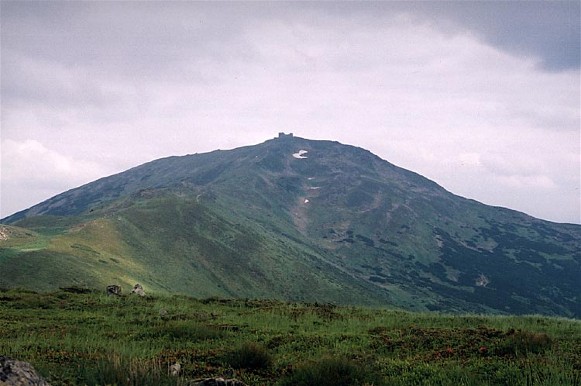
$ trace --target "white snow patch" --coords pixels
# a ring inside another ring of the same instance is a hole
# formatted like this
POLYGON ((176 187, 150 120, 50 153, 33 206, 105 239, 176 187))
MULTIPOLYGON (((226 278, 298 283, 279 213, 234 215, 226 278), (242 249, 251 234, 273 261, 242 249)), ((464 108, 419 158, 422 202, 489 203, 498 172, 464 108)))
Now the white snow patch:
POLYGON ((305 205, 307 203, 309 203, 309 199, 305 199, 304 201, 305 205))
POLYGON ((309 190, 317 190, 321 188, 322 187, 316 186, 312 187, 308 187, 309 190))
POLYGON ((303 155, 309 152, 305 150, 300 150, 296 153, 292 154, 293 157, 297 159, 304 159, 309 158, 303 155))

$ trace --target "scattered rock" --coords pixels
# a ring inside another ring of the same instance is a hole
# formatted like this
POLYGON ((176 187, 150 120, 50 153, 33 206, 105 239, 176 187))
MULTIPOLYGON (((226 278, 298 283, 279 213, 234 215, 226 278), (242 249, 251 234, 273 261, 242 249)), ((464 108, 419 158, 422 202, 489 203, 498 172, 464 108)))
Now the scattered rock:
POLYGON ((235 379, 213 378, 208 378, 207 379, 203 379, 192 381, 194 382, 189 384, 192 386, 247 386, 246 384, 240 381, 235 379))
POLYGON ((144 296, 146 296, 145 292, 141 284, 137 283, 138 284, 135 284, 131 292, 143 297, 144 296))
POLYGON ((5 386, 50 386, 35 370, 29 363, 15 360, 0 356, 0 385, 5 386))
POLYGON ((107 288, 107 295, 112 296, 110 295, 121 296, 122 291, 121 286, 117 285, 108 285, 107 288))
POLYGON ((181 371, 181 367, 180 363, 176 363, 172 365, 171 364, 169 371, 170 369, 170 374, 173 376, 177 376, 179 375, 181 371))

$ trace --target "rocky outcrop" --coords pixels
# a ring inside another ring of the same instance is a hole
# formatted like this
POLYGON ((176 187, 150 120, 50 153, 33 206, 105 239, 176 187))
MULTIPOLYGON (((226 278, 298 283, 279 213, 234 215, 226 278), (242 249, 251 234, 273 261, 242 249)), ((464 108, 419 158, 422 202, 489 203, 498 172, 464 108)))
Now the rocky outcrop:
POLYGON ((30 363, 14 360, 0 355, 0 386, 50 386, 36 371, 30 363))
POLYGON ((136 294, 143 297, 144 296, 146 296, 146 294, 141 284, 137 283, 138 284, 135 284, 131 292, 131 294, 135 293, 136 294))
POLYGON ((117 296, 121 296, 122 291, 121 286, 117 285, 108 285, 107 288, 107 295, 111 296, 112 295, 117 296))

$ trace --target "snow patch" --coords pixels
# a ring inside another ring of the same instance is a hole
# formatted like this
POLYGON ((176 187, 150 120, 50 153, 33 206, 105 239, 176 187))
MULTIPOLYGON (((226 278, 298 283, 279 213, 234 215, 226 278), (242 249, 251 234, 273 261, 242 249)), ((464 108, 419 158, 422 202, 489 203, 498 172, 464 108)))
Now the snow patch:
POLYGON ((293 157, 297 159, 304 159, 309 158, 303 155, 309 152, 305 150, 300 150, 296 153, 292 154, 293 157))
POLYGON ((309 199, 305 199, 304 201, 305 205, 307 203, 309 203, 309 199))

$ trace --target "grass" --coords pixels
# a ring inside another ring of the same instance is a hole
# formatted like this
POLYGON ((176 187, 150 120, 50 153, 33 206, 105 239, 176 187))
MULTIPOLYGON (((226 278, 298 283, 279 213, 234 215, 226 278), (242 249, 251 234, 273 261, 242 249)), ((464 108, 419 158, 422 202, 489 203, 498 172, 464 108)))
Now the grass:
POLYGON ((141 297, 134 296, 108 297, 102 293, 67 290, 49 293, 15 290, 0 291, 0 354, 30 362, 53 385, 182 385, 193 379, 229 375, 251 385, 451 385, 575 385, 581 383, 581 321, 562 318, 464 315, 454 316, 431 313, 416 313, 374 308, 340 307, 327 304, 286 302, 265 300, 195 299, 181 296, 141 297), (181 365, 180 376, 170 376, 170 366, 177 362, 181 365))
POLYGON ((351 386, 367 384, 374 384, 380 381, 379 376, 365 366, 345 358, 326 357, 301 365, 287 377, 283 378, 279 385, 284 386, 307 386, 311 385, 326 386, 351 386))

